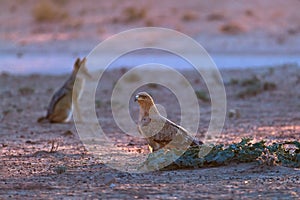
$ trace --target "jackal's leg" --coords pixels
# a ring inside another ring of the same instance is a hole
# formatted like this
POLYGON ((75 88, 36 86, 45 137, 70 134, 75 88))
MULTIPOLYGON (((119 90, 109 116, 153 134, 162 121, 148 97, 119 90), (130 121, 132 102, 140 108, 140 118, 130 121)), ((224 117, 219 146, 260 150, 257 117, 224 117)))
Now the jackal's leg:
POLYGON ((79 121, 79 122, 83 122, 82 117, 80 111, 80 107, 78 103, 78 99, 74 99, 73 102, 74 107, 75 111, 75 112, 72 113, 76 113, 78 117, 79 121))
POLYGON ((58 115, 53 115, 49 117, 49 121, 52 123, 62 123, 66 122, 67 117, 66 116, 58 115))

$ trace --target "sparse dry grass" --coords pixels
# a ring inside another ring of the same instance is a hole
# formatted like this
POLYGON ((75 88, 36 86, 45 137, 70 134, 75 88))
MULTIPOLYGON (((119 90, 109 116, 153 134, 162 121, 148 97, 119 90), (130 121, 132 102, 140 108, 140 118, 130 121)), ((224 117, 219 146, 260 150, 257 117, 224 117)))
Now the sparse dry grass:
POLYGON ((81 28, 83 25, 83 21, 80 19, 76 19, 78 20, 74 19, 70 20, 72 19, 68 20, 65 22, 65 28, 69 28, 77 30, 81 28))
POLYGON ((245 11, 245 15, 247 16, 251 16, 249 17, 254 16, 254 14, 252 10, 248 9, 245 11))
POLYGON ((225 15, 222 13, 214 12, 216 13, 212 13, 208 15, 206 19, 209 21, 220 21, 225 19, 225 15))
POLYGON ((153 20, 151 19, 147 19, 145 22, 145 26, 151 27, 156 25, 153 24, 155 24, 153 20))
POLYGON ((51 144, 51 147, 49 153, 53 153, 58 151, 59 143, 57 140, 52 140, 47 143, 51 144))
POLYGON ((137 74, 132 73, 124 77, 124 80, 129 83, 135 82, 139 82, 137 81, 141 80, 140 76, 137 74))
POLYGON ((96 100, 95 102, 95 106, 96 108, 100 108, 102 106, 103 102, 100 100, 96 100))
POLYGON ((225 24, 220 27, 220 31, 227 34, 239 34, 245 31, 243 27, 242 26, 238 24, 233 22, 230 22, 225 24))
POLYGON ((185 21, 193 21, 199 18, 198 17, 198 16, 196 12, 192 11, 186 11, 182 16, 182 20, 185 21))
POLYGON ((50 1, 49 1, 43 0, 45 1, 41 1, 36 4, 32 11, 32 15, 35 21, 38 22, 47 22, 60 21, 65 19, 68 18, 69 15, 67 11, 61 8, 50 1))
POLYGON ((126 8, 125 8, 123 12, 124 20, 126 22, 130 22, 139 20, 143 19, 147 16, 147 12, 145 8, 128 7, 126 8))
POLYGON ((148 86, 148 87, 153 89, 157 89, 159 85, 155 83, 150 83, 146 85, 148 86))
POLYGON ((19 89, 19 93, 24 96, 25 95, 32 95, 35 91, 33 88, 29 87, 22 87, 20 88, 19 89))
POLYGON ((271 91, 276 90, 277 86, 275 83, 271 82, 264 82, 255 76, 252 77, 252 78, 241 80, 233 79, 229 82, 233 85, 238 85, 244 89, 242 90, 237 93, 237 97, 240 98, 245 99, 243 98, 255 96, 262 93, 263 92, 267 91, 271 91))
POLYGON ((195 91, 197 98, 203 101, 204 102, 209 102, 210 100, 209 94, 205 91, 203 90, 197 90, 199 91, 195 91))
POLYGON ((53 0, 51 1, 58 5, 63 6, 64 6, 69 3, 69 0, 53 0))

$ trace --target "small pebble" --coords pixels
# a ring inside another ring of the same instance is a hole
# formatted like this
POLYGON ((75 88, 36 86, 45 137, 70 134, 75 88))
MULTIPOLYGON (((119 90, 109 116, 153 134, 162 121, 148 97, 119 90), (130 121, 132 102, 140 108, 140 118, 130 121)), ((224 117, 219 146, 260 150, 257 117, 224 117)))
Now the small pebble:
POLYGON ((238 109, 230 109, 228 113, 228 117, 231 118, 240 118, 240 113, 238 109))
POLYGON ((106 185, 110 185, 110 187, 113 183, 117 182, 116 181, 115 177, 111 174, 107 174, 104 178, 104 184, 106 185))
POLYGON ((73 135, 73 132, 69 130, 68 130, 63 133, 65 136, 69 136, 73 135))
POLYGON ((54 169, 54 170, 57 174, 61 174, 66 172, 67 168, 64 166, 59 166, 54 169))

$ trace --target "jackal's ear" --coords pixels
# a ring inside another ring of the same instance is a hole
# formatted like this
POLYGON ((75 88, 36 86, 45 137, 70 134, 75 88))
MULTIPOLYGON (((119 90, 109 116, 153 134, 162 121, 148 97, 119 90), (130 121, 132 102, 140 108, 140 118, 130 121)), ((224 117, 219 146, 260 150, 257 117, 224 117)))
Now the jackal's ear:
POLYGON ((74 64, 74 68, 79 69, 81 61, 80 62, 80 58, 77 58, 74 64))
POLYGON ((80 65, 85 65, 87 60, 85 56, 80 62, 80 65))

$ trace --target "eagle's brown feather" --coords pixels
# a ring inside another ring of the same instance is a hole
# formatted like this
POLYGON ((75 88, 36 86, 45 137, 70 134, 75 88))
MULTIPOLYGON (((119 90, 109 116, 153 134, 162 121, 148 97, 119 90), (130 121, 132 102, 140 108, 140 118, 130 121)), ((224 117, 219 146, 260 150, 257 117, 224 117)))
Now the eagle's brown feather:
POLYGON ((173 122, 166 118, 161 115, 157 109, 151 96, 145 92, 141 92, 136 96, 136 100, 137 100, 140 106, 140 111, 139 118, 138 127, 140 134, 144 136, 152 150, 156 151, 168 145, 167 148, 185 148, 190 145, 199 145, 203 142, 195 140, 183 127, 177 125, 173 122))

